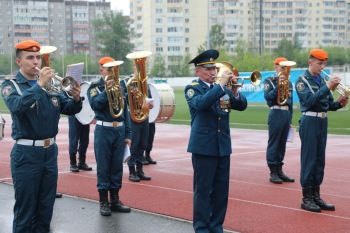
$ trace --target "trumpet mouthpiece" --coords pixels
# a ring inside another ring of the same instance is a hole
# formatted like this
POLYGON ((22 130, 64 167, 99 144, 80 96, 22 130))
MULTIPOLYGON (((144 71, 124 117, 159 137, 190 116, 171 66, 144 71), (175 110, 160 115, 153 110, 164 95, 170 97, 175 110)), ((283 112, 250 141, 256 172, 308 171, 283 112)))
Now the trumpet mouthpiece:
POLYGON ((34 68, 38 71, 40 71, 40 68, 36 67, 34 68))

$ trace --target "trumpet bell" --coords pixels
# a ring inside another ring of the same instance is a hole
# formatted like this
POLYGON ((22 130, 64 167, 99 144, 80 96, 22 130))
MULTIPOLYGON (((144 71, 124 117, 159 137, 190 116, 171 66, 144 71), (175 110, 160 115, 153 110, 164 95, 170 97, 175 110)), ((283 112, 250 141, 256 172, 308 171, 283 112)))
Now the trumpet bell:
POLYGON ((103 66, 103 67, 108 68, 116 66, 118 66, 124 63, 124 61, 113 61, 111 62, 105 63, 103 66))
POLYGON ((296 64, 296 62, 292 61, 283 61, 279 63, 280 66, 287 67, 295 66, 296 64))
POLYGON ((260 85, 262 77, 261 72, 257 70, 254 70, 250 76, 250 78, 252 85, 256 86, 260 85))
POLYGON ((135 51, 137 52, 133 52, 126 55, 127 58, 131 60, 142 58, 144 58, 149 56, 153 53, 150 51, 135 51))

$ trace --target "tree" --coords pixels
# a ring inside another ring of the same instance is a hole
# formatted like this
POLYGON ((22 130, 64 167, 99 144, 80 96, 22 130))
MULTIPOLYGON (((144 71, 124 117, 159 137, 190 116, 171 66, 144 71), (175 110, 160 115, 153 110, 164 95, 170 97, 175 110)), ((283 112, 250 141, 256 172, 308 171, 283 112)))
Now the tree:
POLYGON ((105 56, 109 56, 117 60, 122 60, 126 63, 120 66, 120 72, 125 74, 132 72, 132 66, 131 62, 125 56, 132 51, 133 47, 130 41, 131 33, 129 30, 130 21, 129 18, 122 15, 121 12, 111 12, 104 15, 103 18, 95 20, 93 23, 94 28, 96 32, 96 37, 99 51, 105 56))
POLYGON ((210 45, 210 49, 211 48, 219 50, 224 48, 226 43, 225 37, 224 33, 222 33, 223 26, 221 25, 213 25, 211 28, 209 36, 210 45))
POLYGON ((166 75, 166 70, 164 58, 160 54, 156 54, 155 58, 154 59, 153 66, 151 70, 151 75, 157 77, 165 77, 166 75))

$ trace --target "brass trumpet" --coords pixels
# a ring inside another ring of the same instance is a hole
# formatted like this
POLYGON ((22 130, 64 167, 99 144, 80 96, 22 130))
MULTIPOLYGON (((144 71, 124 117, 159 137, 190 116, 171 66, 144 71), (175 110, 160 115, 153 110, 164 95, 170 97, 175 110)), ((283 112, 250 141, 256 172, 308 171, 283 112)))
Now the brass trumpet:
MULTIPOLYGON (((341 95, 345 97, 346 97, 350 96, 350 88, 346 86, 342 83, 339 83, 336 88, 336 91, 341 95)), ((326 77, 325 79, 327 82, 330 78, 331 80, 331 76, 327 74, 324 70, 321 70, 321 71, 325 76, 326 77)))
MULTIPOLYGON (((47 83, 46 87, 44 89, 49 93, 54 94, 58 94, 62 92, 62 90, 66 92, 67 92, 71 91, 73 87, 78 85, 78 84, 74 79, 73 77, 69 76, 63 78, 59 76, 56 74, 54 74, 51 79, 51 82, 47 83)), ((42 56, 42 67, 50 67, 50 54, 57 50, 57 48, 53 46, 41 46, 40 53, 42 56)), ((37 67, 36 66, 36 70, 40 71, 41 70, 37 67)))
POLYGON ((228 62, 223 61, 225 62, 216 63, 216 66, 218 70, 217 76, 216 83, 219 83, 221 78, 226 76, 229 75, 229 76, 233 75, 237 77, 237 83, 230 80, 226 85, 227 89, 232 89, 232 87, 243 87, 244 83, 244 79, 245 80, 249 79, 251 81, 252 85, 257 86, 260 84, 262 76, 261 75, 260 71, 256 70, 253 71, 250 76, 240 76, 238 71, 237 69, 233 67, 233 65, 228 62), (238 80, 242 80, 239 84, 238 80))

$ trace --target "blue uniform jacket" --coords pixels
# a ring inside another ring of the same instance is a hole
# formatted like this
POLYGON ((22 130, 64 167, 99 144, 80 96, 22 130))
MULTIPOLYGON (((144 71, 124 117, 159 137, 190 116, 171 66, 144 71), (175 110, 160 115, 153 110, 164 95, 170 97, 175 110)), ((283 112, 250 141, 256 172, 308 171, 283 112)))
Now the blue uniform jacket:
POLYGON ((82 107, 82 101, 77 102, 69 98, 63 94, 49 94, 38 85, 37 83, 32 86, 26 78, 19 72, 18 72, 15 80, 19 87, 22 93, 22 96, 18 93, 13 83, 9 80, 5 80, 2 85, 2 95, 7 106, 10 110, 13 122, 12 125, 12 137, 14 140, 21 139, 25 139, 40 140, 48 138, 52 138, 56 136, 58 132, 58 124, 60 117, 60 113, 71 115, 78 113, 82 107))
MULTIPOLYGON (((97 81, 92 83, 89 88, 87 93, 88 95, 89 102, 93 111, 94 111, 96 116, 95 118, 102 121, 109 122, 117 121, 120 122, 124 121, 125 129, 125 138, 127 139, 131 139, 131 134, 130 117, 127 106, 127 103, 124 95, 124 107, 123 114, 121 114, 121 116, 117 118, 113 118, 110 113, 108 99, 107 94, 105 90, 105 83, 103 79, 102 78, 97 81)), ((121 89, 122 94, 124 92, 123 87, 124 86, 121 86, 122 90, 121 89)))
POLYGON ((332 94, 328 88, 324 79, 322 77, 320 84, 317 83, 308 70, 306 70, 305 74, 299 77, 295 85, 300 102, 300 106, 301 112, 311 111, 315 112, 319 112, 336 111, 342 107, 339 102, 334 102, 332 94))
POLYGON ((229 120, 229 112, 223 111, 220 107, 219 99, 225 95, 228 95, 232 109, 242 111, 246 109, 247 105, 247 99, 241 94, 236 98, 234 97, 232 92, 226 88, 222 89, 220 85, 215 85, 211 90, 203 81, 199 80, 185 87, 185 95, 190 110, 191 118, 191 131, 189 143, 187 151, 196 154, 212 156, 227 156, 232 153, 229 120))
MULTIPOLYGON (((264 97, 268 106, 271 107, 279 104, 277 102, 278 88, 278 77, 268 77, 264 82, 264 97)), ((290 124, 292 120, 293 108, 293 86, 291 82, 289 82, 289 96, 287 101, 284 105, 289 107, 290 117, 290 124)))

